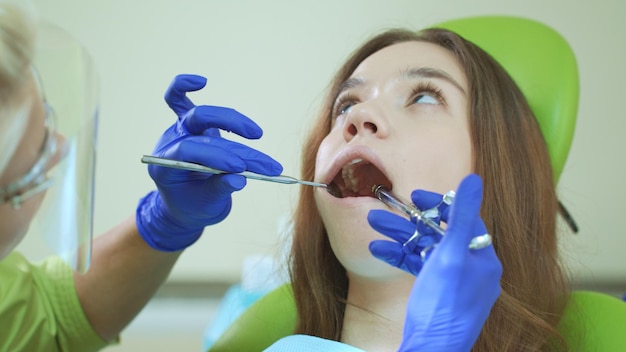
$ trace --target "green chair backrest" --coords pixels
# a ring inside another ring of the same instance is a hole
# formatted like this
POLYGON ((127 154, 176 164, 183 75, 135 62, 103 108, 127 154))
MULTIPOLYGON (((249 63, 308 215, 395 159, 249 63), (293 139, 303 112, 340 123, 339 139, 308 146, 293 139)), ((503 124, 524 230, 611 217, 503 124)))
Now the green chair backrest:
POLYGON ((576 291, 571 294, 569 304, 561 320, 559 329, 568 343, 571 351, 586 351, 621 352, 626 351, 626 302, 606 294, 589 291, 576 291))
POLYGON ((575 127, 578 107, 579 83, 577 64, 574 54, 567 42, 560 34, 548 26, 532 20, 509 16, 484 16, 466 18, 444 22, 436 26, 454 31, 486 51, 502 65, 520 88, 528 101, 538 121, 547 144, 553 168, 555 184, 558 180, 568 156, 575 127))
MULTIPOLYGON (((612 296, 598 292, 586 291, 574 291, 570 296, 570 300, 560 323, 559 330, 567 342, 571 351, 587 351, 622 352, 626 350, 626 302, 612 296)), ((242 316, 231 325, 209 350, 211 352, 262 351, 280 338, 292 334, 296 319, 295 305, 291 288, 288 284, 271 292, 252 305, 242 316)))
MULTIPOLYGON (((494 57, 509 73, 523 92, 539 122, 543 134, 548 146, 556 183, 564 166, 572 140, 576 119, 578 100, 578 73, 575 57, 567 42, 553 29, 535 21, 511 16, 485 16, 467 18, 440 23, 435 26, 452 30, 480 47, 494 57)), ((295 325, 296 313, 291 286, 286 285, 268 294, 255 303, 235 321, 208 351, 213 352, 252 351, 262 351, 280 338, 292 334, 295 325)), ((579 322, 570 314, 569 326, 572 332, 585 331, 575 323, 579 322)), ((586 305, 589 301, 582 297, 581 304, 586 305)), ((575 293, 574 299, 580 297, 575 293)), ((598 315, 597 320, 604 319, 598 315)))
POLYGON ((233 322, 214 344, 210 347, 209 352, 235 352, 244 351, 249 352, 262 351, 279 339, 293 333, 296 321, 296 311, 291 284, 286 284, 270 292, 251 305, 241 316, 233 322))

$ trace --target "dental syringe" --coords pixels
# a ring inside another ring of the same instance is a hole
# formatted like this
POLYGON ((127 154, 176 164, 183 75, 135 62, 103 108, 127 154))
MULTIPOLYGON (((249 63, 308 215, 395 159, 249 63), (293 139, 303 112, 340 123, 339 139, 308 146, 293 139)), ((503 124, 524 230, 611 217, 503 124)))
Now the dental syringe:
MULTIPOLYGON (((389 189, 382 185, 374 185, 372 188, 372 192, 376 198, 391 208, 398 210, 406 214, 412 219, 414 218, 423 223, 441 235, 445 235, 445 231, 440 226, 427 216, 413 204, 392 193, 389 189)), ((485 234, 472 238, 469 247, 471 249, 478 249, 486 247, 492 243, 492 239, 490 234, 486 233, 485 234)), ((415 234, 408 239, 405 245, 420 236, 416 230, 415 234)))
POLYGON ((431 219, 427 217, 413 204, 392 193, 389 189, 382 185, 373 185, 372 190, 374 196, 388 206, 399 211, 403 212, 412 219, 415 218, 431 228, 441 235, 444 235, 445 231, 436 223, 431 219))

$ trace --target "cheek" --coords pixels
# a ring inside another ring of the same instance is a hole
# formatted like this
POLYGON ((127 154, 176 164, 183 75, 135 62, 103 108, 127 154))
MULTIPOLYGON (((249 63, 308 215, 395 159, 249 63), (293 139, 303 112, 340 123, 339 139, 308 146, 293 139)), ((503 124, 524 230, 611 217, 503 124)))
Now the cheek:
POLYGON ((449 129, 441 133, 430 133, 419 138, 419 142, 407 140, 405 145, 412 145, 415 151, 406 156, 401 163, 403 171, 400 176, 411 189, 401 190, 409 194, 413 189, 420 188, 439 193, 444 193, 450 190, 455 190, 462 179, 472 171, 472 154, 471 145, 468 133, 463 130, 456 131, 449 129))
POLYGON ((325 173, 330 167, 331 161, 334 154, 338 149, 336 141, 333 140, 331 135, 327 135, 321 143, 317 151, 316 157, 315 178, 317 180, 321 180, 325 173))
POLYGON ((439 160, 441 170, 455 174, 459 174, 460 173, 464 175, 472 171, 472 147, 468 133, 461 130, 456 133, 450 133, 439 140, 439 147, 435 149, 435 158, 439 160))
MULTIPOLYGON (((460 130, 458 133, 450 135, 446 142, 446 147, 441 149, 445 154, 445 158, 450 161, 443 167, 454 174, 461 175, 461 178, 473 171, 473 153, 469 133, 465 130, 460 130)), ((458 181, 460 182, 460 177, 458 181)))
POLYGON ((402 272, 388 264, 375 258, 369 250, 369 245, 372 240, 389 240, 388 238, 373 230, 367 221, 367 215, 368 209, 355 209, 347 207, 339 207, 327 204, 321 196, 316 202, 327 232, 333 253, 349 274, 354 274, 361 277, 378 278, 396 275, 402 272))
POLYGON ((49 170, 58 164, 62 160, 66 157, 69 152, 69 146, 66 139, 62 134, 56 133, 54 137, 55 139, 56 149, 54 153, 51 157, 49 162, 47 166, 47 170, 49 170))

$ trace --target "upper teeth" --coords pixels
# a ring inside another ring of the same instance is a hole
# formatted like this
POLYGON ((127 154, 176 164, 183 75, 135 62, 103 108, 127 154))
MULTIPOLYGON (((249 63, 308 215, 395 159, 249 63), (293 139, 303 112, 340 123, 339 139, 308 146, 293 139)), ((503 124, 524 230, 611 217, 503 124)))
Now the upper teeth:
POLYGON ((354 173, 355 169, 353 166, 363 161, 362 159, 352 159, 342 170, 342 177, 346 187, 350 189, 354 192, 357 193, 359 189, 359 179, 354 177, 354 173))

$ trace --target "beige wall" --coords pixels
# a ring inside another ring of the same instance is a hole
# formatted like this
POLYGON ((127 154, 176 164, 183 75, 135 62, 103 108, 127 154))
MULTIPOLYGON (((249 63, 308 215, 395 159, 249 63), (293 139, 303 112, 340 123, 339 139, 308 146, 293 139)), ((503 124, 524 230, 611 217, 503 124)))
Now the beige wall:
MULTIPOLYGON (((578 235, 564 234, 566 257, 577 278, 585 280, 610 280, 626 282, 626 224, 624 220, 626 189, 622 180, 626 172, 623 153, 626 122, 624 115, 626 41, 622 38, 626 30, 626 3, 620 0, 588 1, 550 0, 504 1, 500 0, 386 1, 215 1, 161 0, 156 1, 34 0, 44 17, 64 28, 85 44, 97 62, 101 78, 101 121, 98 147, 95 228, 98 234, 134 212, 137 200, 153 186, 139 158, 150 151, 162 131, 175 120, 163 100, 163 93, 176 73, 196 73, 208 77, 208 88, 192 96, 195 102, 233 107, 256 120, 265 129, 265 138, 249 143, 283 162, 286 174, 297 175, 299 168, 299 149, 303 133, 330 76, 350 51, 373 33, 388 27, 405 26, 416 29, 444 20, 473 15, 502 14, 523 16, 541 21, 560 31, 573 47, 579 63, 581 83, 579 117, 571 153, 558 186, 561 200, 568 206, 582 229, 578 235)), ((272 254, 280 239, 278 232, 282 220, 294 203, 297 187, 267 184, 251 181, 246 190, 234 196, 235 204, 230 217, 221 224, 208 228, 200 241, 186 252, 177 265, 170 280, 238 280, 243 257, 254 254, 272 254)), ((29 240, 22 248, 33 247, 29 240)))

